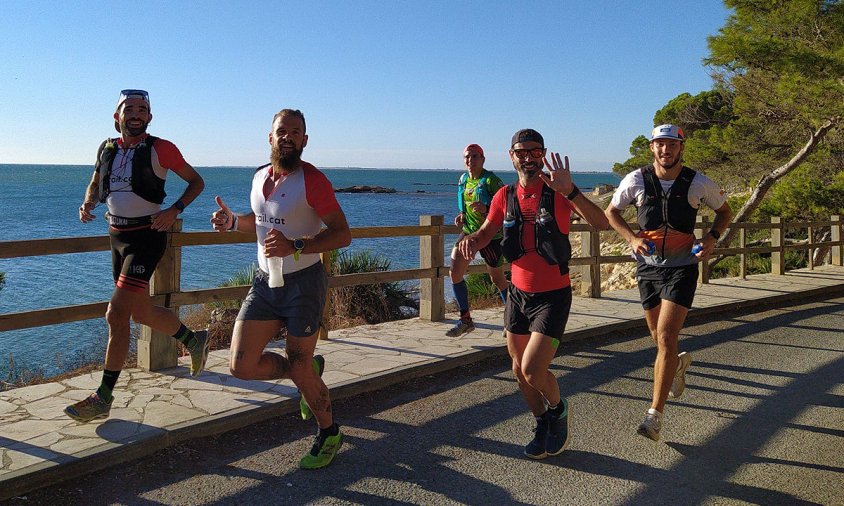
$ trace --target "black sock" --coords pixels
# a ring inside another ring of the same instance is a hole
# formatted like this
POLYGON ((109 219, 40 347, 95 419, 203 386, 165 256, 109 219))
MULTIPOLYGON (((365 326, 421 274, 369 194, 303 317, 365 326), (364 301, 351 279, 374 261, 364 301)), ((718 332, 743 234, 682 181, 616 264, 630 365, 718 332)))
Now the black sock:
POLYGON ((120 370, 114 371, 104 370, 101 384, 97 391, 98 396, 104 401, 109 402, 113 397, 113 391, 117 381, 121 372, 120 370))
POLYGON ((194 333, 193 331, 189 329, 182 323, 178 330, 172 337, 179 341, 187 347, 189 348, 193 345, 194 333))
POLYGON ((319 435, 322 436, 336 436, 339 432, 339 427, 337 423, 335 422, 329 427, 324 429, 322 428, 319 429, 320 433, 319 435))
POLYGON ((561 401, 556 406, 550 407, 550 405, 548 411, 553 417, 558 417, 562 415, 564 411, 565 406, 561 399, 561 401))

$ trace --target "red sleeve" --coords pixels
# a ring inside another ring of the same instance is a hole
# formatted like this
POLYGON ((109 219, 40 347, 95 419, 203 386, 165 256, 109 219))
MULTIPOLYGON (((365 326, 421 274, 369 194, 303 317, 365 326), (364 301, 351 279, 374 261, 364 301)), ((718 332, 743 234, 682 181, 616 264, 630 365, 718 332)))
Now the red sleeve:
POLYGON ((180 151, 172 142, 163 139, 159 139, 154 143, 153 147, 158 157, 159 164, 165 168, 173 171, 178 174, 180 170, 184 168, 186 162, 180 151))
POLYGON ((341 208, 336 198, 335 193, 331 184, 327 177, 320 171, 310 164, 303 162, 306 199, 308 203, 316 212, 318 216, 322 217, 341 208))
POLYGON ((570 229, 571 213, 575 210, 569 200, 559 193, 555 193, 555 219, 561 232, 565 234, 569 233, 570 229))
POLYGON ((506 211, 506 197, 507 185, 499 189, 493 197, 488 212, 486 219, 488 221, 497 228, 501 227, 503 223, 504 215, 506 211))

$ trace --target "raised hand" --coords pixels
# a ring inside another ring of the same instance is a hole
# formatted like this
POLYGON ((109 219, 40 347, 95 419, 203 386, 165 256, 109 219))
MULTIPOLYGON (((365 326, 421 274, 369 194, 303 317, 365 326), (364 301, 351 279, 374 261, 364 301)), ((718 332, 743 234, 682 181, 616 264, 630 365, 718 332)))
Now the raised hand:
POLYGON ((216 196, 215 200, 220 209, 212 213, 211 222, 215 231, 222 232, 228 231, 232 226, 234 216, 231 210, 223 201, 220 196, 216 196))
POLYGON ((552 163, 549 162, 547 157, 543 158, 544 165, 548 170, 548 174, 542 173, 539 176, 545 184, 555 191, 565 195, 571 193, 574 188, 569 167, 569 160, 566 155, 562 160, 559 153, 551 152, 550 154, 552 163))

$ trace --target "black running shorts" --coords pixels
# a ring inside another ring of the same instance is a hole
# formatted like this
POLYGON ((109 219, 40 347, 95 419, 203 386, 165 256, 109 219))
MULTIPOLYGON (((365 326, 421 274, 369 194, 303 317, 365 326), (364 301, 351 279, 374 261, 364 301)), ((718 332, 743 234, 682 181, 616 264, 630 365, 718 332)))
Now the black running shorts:
POLYGON ((662 267, 639 263, 637 267, 636 274, 642 305, 645 310, 652 309, 660 305, 662 300, 668 300, 686 308, 691 309, 697 285, 699 265, 695 264, 679 267, 662 267))
POLYGON ((148 225, 141 228, 123 229, 110 227, 109 232, 112 254, 113 276, 115 282, 118 287, 136 291, 147 291, 150 278, 167 247, 167 233, 163 231, 154 231, 148 225))
POLYGON ((572 290, 570 286, 547 292, 531 293, 523 291, 510 284, 504 315, 505 328, 510 332, 517 334, 529 334, 533 332, 541 333, 559 341, 564 333, 572 303, 572 290))
MULTIPOLYGON (((488 245, 478 251, 487 265, 491 267, 498 267, 503 265, 505 260, 502 253, 500 238, 491 240, 488 245)), ((455 249, 458 243, 464 238, 466 234, 461 232, 454 246, 455 249)))

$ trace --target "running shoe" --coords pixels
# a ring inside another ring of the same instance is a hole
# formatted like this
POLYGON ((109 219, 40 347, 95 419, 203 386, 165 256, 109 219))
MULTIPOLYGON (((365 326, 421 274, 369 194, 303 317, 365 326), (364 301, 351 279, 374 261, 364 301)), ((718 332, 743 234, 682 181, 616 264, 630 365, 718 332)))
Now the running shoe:
POLYGON ((673 382, 669 392, 669 395, 674 398, 679 398, 682 394, 685 388, 685 373, 692 362, 691 353, 683 352, 678 355, 679 361, 673 382))
POLYGON ((108 417, 113 400, 106 402, 95 392, 83 400, 66 407, 63 412, 71 418, 79 422, 85 423, 95 419, 106 418, 108 417))
POLYGON ((554 416, 549 412, 549 424, 548 435, 546 445, 546 451, 549 456, 557 455, 563 452, 568 446, 570 441, 569 432, 569 413, 568 404, 566 399, 562 399, 563 407, 563 412, 558 416, 554 416))
POLYGON ((659 441, 660 435, 662 414, 654 408, 649 408, 643 421, 637 429, 637 433, 655 441, 659 441))
POLYGON ((204 370, 207 360, 210 347, 210 341, 208 338, 208 329, 194 331, 194 344, 188 350, 191 356, 190 375, 193 376, 197 376, 204 370))
MULTIPOLYGON (((312 418, 313 414, 304 397, 302 396, 300 390, 300 413, 303 420, 308 420, 312 418)), ((312 364, 314 371, 321 377, 323 373, 325 365, 325 361, 323 355, 315 355, 313 358, 312 364)))
POLYGON ((536 418, 536 426, 533 430, 535 434, 533 440, 524 448, 524 454, 528 457, 534 459, 544 459, 548 455, 546 450, 550 423, 548 411, 536 418))
POLYGON ((444 334, 448 337, 458 337, 463 334, 473 331, 475 327, 471 319, 460 319, 456 325, 444 334))
POLYGON ((321 431, 317 435, 314 443, 311 449, 300 461, 300 468, 305 469, 318 469, 329 465, 335 457, 342 443, 342 433, 338 430, 337 435, 322 435, 321 431))

